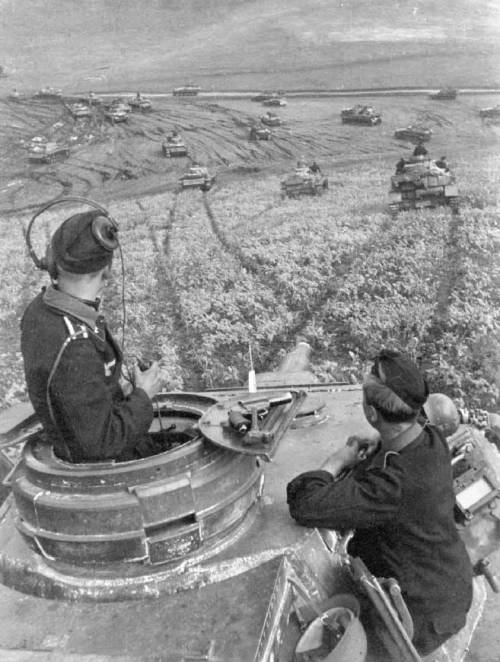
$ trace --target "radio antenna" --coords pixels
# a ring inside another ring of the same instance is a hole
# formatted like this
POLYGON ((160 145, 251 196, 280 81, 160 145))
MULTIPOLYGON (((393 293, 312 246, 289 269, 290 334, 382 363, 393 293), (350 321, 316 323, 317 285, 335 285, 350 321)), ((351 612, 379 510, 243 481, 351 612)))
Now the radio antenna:
POLYGON ((248 344, 249 361, 250 363, 250 369, 248 375, 248 391, 251 393, 255 393, 257 390, 256 378, 253 361, 251 343, 250 341, 248 344))

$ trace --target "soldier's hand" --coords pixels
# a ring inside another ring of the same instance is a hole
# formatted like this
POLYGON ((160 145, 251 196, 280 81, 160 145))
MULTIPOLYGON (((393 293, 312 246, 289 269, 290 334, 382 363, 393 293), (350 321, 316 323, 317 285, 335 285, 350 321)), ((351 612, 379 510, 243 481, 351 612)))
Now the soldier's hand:
POLYGON ((357 461, 361 461, 365 459, 375 452, 379 442, 379 438, 370 438, 354 435, 349 437, 346 443, 347 447, 352 447, 356 455, 357 461))
POLYGON ((134 375, 136 388, 140 388, 144 390, 151 399, 161 391, 165 381, 165 376, 158 362, 154 361, 148 369, 141 371, 137 364, 134 368, 134 375))

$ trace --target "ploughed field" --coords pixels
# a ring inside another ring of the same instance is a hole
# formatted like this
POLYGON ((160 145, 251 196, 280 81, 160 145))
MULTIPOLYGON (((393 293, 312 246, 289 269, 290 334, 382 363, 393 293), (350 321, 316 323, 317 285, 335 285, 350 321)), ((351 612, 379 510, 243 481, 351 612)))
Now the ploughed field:
MULTIPOLYGON (((33 207, 62 194, 86 195, 108 205, 119 223, 124 257, 127 310, 125 354, 163 360, 174 388, 196 389, 242 382, 248 369, 248 346, 251 342, 256 369, 270 369, 300 337, 312 344, 314 369, 321 378, 359 381, 369 358, 382 344, 410 350, 428 371, 432 388, 483 406, 498 404, 500 295, 498 192, 500 181, 498 126, 480 123, 478 108, 498 102, 494 97, 460 95, 455 102, 437 102, 418 95, 378 99, 290 99, 287 107, 275 110, 286 122, 274 130, 270 141, 249 142, 248 129, 266 109, 247 100, 155 99, 153 113, 131 115, 127 123, 111 126, 99 116, 75 121, 61 103, 26 99, 0 101, 3 150, 0 192, 0 233, 0 342, 3 376, 0 393, 2 406, 25 397, 17 327, 24 307, 46 280, 27 257, 22 234, 33 207), (462 202, 460 216, 452 216, 449 209, 403 213, 394 221, 389 217, 387 193, 394 165, 401 155, 409 155, 413 146, 393 139, 395 128, 422 122, 434 130, 428 147, 435 158, 445 153, 457 178, 462 202), (331 185, 320 198, 282 199, 279 183, 300 157, 318 160, 331 185), (28 165, 26 143, 35 134, 67 142, 72 146, 68 160, 46 165, 28 165), (194 159, 217 175, 216 186, 208 193, 178 190, 178 178, 194 159), (371 103, 383 113, 383 124, 371 128, 340 124, 340 108, 358 102, 371 103), (161 140, 175 127, 187 143, 189 157, 167 159, 161 155, 161 140)), ((122 319, 119 260, 104 306, 119 337, 122 319)), ((33 243, 41 254, 54 227, 70 210, 47 213, 36 227, 33 243)))

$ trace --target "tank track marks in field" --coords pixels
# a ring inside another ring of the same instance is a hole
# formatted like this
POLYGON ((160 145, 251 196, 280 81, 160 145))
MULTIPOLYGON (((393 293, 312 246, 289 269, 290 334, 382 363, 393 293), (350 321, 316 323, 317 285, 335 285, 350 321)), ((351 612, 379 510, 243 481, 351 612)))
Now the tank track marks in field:
POLYGON ((444 257, 441 277, 437 291, 437 303, 431 326, 434 330, 433 335, 440 329, 442 330, 442 323, 447 320, 451 295, 457 284, 460 280, 463 274, 463 270, 461 266, 461 250, 459 244, 459 233, 464 220, 456 214, 451 217, 448 227, 448 238, 446 244, 446 252, 444 257))
POLYGON ((186 341, 190 332, 181 313, 180 299, 175 282, 171 275, 172 271, 170 258, 171 250, 171 233, 176 221, 177 210, 182 192, 178 191, 174 193, 173 201, 166 214, 166 224, 157 231, 150 226, 150 235, 157 257, 155 270, 158 287, 157 295, 167 309, 172 325, 172 342, 176 342, 176 351, 179 361, 179 367, 184 385, 196 389, 200 389, 203 382, 199 369, 192 360, 189 352, 186 348, 186 341))

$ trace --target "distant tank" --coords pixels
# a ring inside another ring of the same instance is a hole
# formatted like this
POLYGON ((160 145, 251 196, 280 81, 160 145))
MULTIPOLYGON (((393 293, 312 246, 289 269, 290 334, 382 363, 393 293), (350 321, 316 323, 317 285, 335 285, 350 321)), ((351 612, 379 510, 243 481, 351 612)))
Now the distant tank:
POLYGON ((182 138, 176 133, 172 133, 168 135, 166 141, 162 143, 162 155, 168 158, 187 156, 188 152, 187 148, 182 138))
POLYGON ((45 87, 39 90, 35 95, 37 98, 52 99, 56 100, 62 98, 62 92, 60 89, 51 87, 45 87))
POLYGON ((53 141, 49 141, 44 137, 37 136, 33 138, 28 146, 28 159, 30 163, 50 163, 58 160, 62 160, 68 157, 70 153, 70 149, 68 145, 63 144, 53 141))
MULTIPOLYGON (((151 433, 163 441, 159 454, 136 461, 72 464, 58 459, 42 434, 35 415, 20 419, 1 436, 2 479, 11 491, 2 506, 0 522, 0 602, 2 606, 0 649, 11 662, 33 659, 95 659, 101 662, 151 660, 174 662, 287 662, 319 659, 304 656, 302 633, 322 612, 340 607, 357 617, 362 597, 363 605, 355 638, 358 642, 368 634, 368 662, 420 660, 410 643, 402 598, 382 588, 377 579, 348 556, 347 538, 336 532, 297 526, 288 513, 285 485, 300 472, 319 466, 332 451, 340 449, 351 434, 370 436, 370 428, 363 416, 361 386, 319 382, 308 366, 309 345, 300 342, 275 371, 257 374, 257 392, 242 387, 199 393, 162 393, 156 397, 151 433), (15 458, 4 451, 6 446, 24 448, 15 458), (176 429, 175 442, 168 439, 171 428, 176 429), (378 635, 384 643, 373 646, 378 635)), ((495 476, 500 476, 498 455, 485 455, 489 445, 482 434, 465 426, 448 441, 456 459, 454 468, 457 502, 469 518, 461 530, 474 564, 485 563, 475 525, 488 523, 488 544, 498 549, 492 514, 497 497, 495 476)), ((484 578, 476 576, 473 602, 466 627, 432 655, 433 662, 462 662, 486 601, 484 578)), ((363 662, 366 649, 348 647, 344 654, 321 659, 363 662)))
POLYGON ((341 119, 342 123, 367 125, 372 126, 380 124, 382 120, 381 114, 378 112, 371 106, 357 104, 352 107, 341 110, 341 119))
POLYGON ((429 94, 429 98, 437 100, 453 100, 457 97, 458 91, 457 89, 450 87, 446 87, 434 93, 429 94))
POLYGON ((90 116, 92 112, 90 106, 85 103, 81 102, 76 102, 69 105, 68 109, 74 118, 85 118, 90 116))
POLYGON ((123 122, 127 121, 131 110, 130 105, 122 99, 115 99, 109 104, 104 107, 104 116, 108 119, 113 123, 123 122))
POLYGON ((209 191, 215 183, 216 175, 210 175, 206 167, 194 165, 190 167, 188 171, 181 176, 179 182, 181 189, 192 188, 198 188, 204 191, 209 191))
POLYGON ((390 201, 389 208, 392 216, 396 217, 398 212, 413 209, 418 209, 427 207, 434 208, 441 205, 449 205, 454 213, 458 213, 459 207, 459 200, 455 177, 448 169, 440 168, 434 160, 416 157, 412 157, 407 160, 402 159, 397 173, 391 177, 391 186, 389 195, 390 201))
POLYGON ((201 87, 192 83, 188 83, 185 85, 180 87, 174 88, 173 93, 172 91, 173 96, 194 96, 198 95, 201 90, 201 87))
POLYGON ((249 140, 254 141, 262 140, 266 141, 270 140, 272 134, 270 130, 266 127, 259 127, 253 126, 255 127, 251 127, 249 134, 249 140))
POLYGON ((265 106, 285 106, 287 105, 287 101, 282 97, 277 97, 273 96, 273 97, 263 100, 262 104, 265 106))
POLYGON ((128 100, 128 103, 132 110, 142 112, 148 112, 152 111, 153 107, 152 102, 147 98, 139 94, 136 95, 136 96, 128 100))
POLYGON ((257 102, 262 102, 274 98, 278 98, 284 95, 284 93, 281 89, 277 91, 265 91, 251 97, 251 100, 257 102))
POLYGON ((500 122, 500 104, 495 105, 497 106, 483 108, 479 110, 479 115, 482 120, 488 120, 492 122, 492 123, 496 123, 500 122))
POLYGON ((318 173, 312 173, 307 166, 303 167, 298 167, 281 182, 281 191, 282 197, 296 198, 305 195, 322 195, 328 188, 328 178, 318 173))
POLYGON ((281 118, 280 118, 275 114, 270 111, 268 111, 260 118, 262 123, 268 126, 281 126, 283 122, 281 118))
POLYGON ((416 144, 420 142, 425 142, 430 140, 432 136, 432 129, 426 127, 422 127, 413 125, 410 125, 404 128, 398 129, 394 132, 394 137, 399 140, 403 140, 411 142, 416 144))

